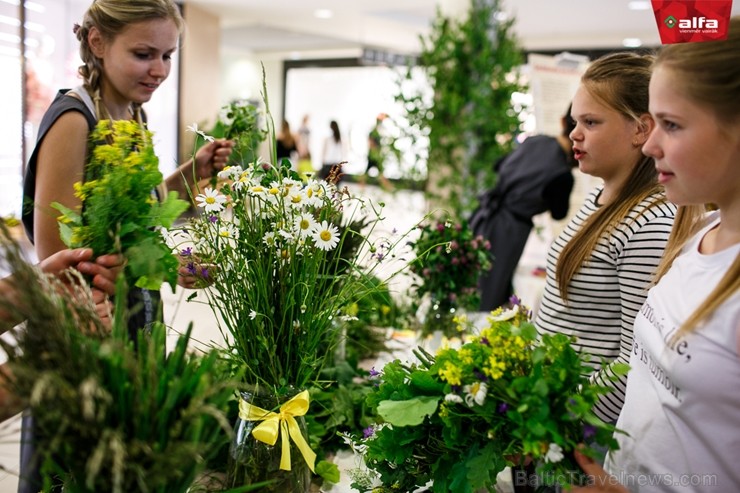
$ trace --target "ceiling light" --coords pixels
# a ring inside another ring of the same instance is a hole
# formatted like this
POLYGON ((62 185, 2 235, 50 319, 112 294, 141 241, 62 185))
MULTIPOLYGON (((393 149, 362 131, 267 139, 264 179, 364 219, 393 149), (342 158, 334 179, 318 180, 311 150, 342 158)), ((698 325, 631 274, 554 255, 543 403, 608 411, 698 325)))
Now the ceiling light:
POLYGON ((628 8, 631 10, 647 10, 651 8, 651 3, 650 1, 642 0, 633 0, 628 3, 628 8))
POLYGON ((622 43, 624 47, 634 48, 642 46, 642 42, 641 39, 637 38, 624 38, 622 42, 622 43))
POLYGON ((316 9, 314 13, 314 17, 321 19, 328 19, 333 17, 333 13, 331 10, 327 9, 316 9))

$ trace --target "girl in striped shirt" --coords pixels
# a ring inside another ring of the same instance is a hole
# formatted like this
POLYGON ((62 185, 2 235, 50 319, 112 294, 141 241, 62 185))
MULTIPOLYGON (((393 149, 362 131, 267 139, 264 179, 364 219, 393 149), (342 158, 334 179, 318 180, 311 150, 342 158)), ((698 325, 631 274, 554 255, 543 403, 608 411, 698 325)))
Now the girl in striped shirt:
POLYGON ((592 364, 600 370, 593 376, 597 382, 615 387, 612 393, 605 395, 594 410, 601 420, 615 422, 623 404, 626 376, 615 382, 607 382, 611 362, 628 363, 632 344, 632 328, 635 317, 643 303, 654 271, 660 261, 674 221, 675 206, 667 202, 662 187, 658 183, 654 160, 640 152, 654 126, 648 107, 648 94, 652 57, 628 53, 617 53, 595 60, 584 74, 573 100, 571 115, 576 125, 570 135, 581 172, 603 179, 603 183, 588 196, 586 202, 551 246, 548 254, 546 287, 535 324, 541 333, 562 333, 576 337, 578 348, 592 355, 592 364))

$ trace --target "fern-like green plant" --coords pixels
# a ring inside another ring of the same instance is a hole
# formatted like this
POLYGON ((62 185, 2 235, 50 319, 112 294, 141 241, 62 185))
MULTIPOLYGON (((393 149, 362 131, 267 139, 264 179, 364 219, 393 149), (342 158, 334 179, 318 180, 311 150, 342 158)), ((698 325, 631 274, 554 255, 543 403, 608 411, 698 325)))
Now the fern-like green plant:
POLYGON ((511 100, 513 93, 526 90, 518 75, 518 69, 523 63, 523 53, 512 31, 515 20, 500 20, 501 2, 497 0, 472 0, 466 20, 459 21, 443 16, 439 9, 430 34, 421 38, 423 48, 418 60, 418 65, 426 75, 433 89, 433 96, 431 100, 422 92, 407 89, 417 85, 406 83, 415 76, 410 68, 399 85, 398 101, 403 104, 409 124, 408 132, 429 139, 427 166, 428 182, 427 191, 432 199, 443 200, 448 213, 457 219, 476 208, 475 197, 495 184, 494 162, 511 150, 514 136, 519 130, 520 120, 511 100))

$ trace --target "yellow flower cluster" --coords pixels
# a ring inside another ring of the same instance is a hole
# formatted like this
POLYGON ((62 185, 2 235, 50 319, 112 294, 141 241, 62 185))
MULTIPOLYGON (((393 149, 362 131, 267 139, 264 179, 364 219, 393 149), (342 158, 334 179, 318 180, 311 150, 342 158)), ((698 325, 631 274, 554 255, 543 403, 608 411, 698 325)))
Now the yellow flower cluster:
POLYGON ((522 372, 530 356, 535 341, 531 335, 525 335, 520 329, 523 323, 528 321, 526 310, 518 306, 506 312, 501 309, 492 312, 488 320, 489 326, 459 349, 444 348, 437 353, 438 376, 449 384, 458 386, 467 383, 479 381, 482 374, 494 381, 507 375, 516 376, 522 372))

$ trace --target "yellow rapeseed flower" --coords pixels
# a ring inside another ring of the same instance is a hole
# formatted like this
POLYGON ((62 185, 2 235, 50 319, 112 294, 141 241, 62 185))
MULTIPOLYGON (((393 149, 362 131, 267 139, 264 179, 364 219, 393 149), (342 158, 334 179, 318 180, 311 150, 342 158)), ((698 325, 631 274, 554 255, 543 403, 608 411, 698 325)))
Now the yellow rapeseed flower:
POLYGON ((445 368, 439 370, 439 374, 442 379, 445 380, 452 385, 461 385, 462 370, 457 366, 448 360, 445 364, 445 368))

